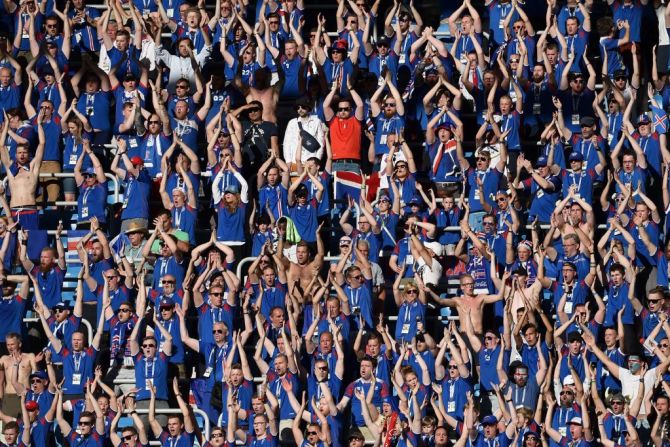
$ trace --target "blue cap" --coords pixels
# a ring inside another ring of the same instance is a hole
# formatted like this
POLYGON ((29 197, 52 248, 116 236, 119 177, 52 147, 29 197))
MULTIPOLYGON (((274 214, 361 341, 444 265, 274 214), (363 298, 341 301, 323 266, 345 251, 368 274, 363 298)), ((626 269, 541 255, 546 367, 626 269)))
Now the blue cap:
POLYGON ((539 156, 536 163, 536 167, 546 167, 548 164, 548 158, 544 156, 539 156))
POLYGON ((237 194, 239 193, 239 189, 237 185, 232 183, 231 183, 227 185, 224 191, 224 193, 230 193, 237 194))
POLYGON ((159 307, 173 307, 175 304, 174 300, 172 298, 168 297, 163 297, 160 302, 159 305, 159 307))
POLYGON ((482 425, 497 425, 498 421, 496 417, 492 415, 488 415, 483 418, 481 422, 482 425))
POLYGON ((580 162, 584 160, 583 154, 579 152, 575 151, 574 151, 570 153, 569 157, 569 161, 580 161, 580 162))
POLYGON ((383 194, 379 197, 379 201, 386 201, 390 202, 391 201, 389 196, 387 194, 383 194))
POLYGON ((54 311, 55 309, 64 310, 68 310, 69 308, 69 307, 66 303, 62 302, 57 302, 53 307, 54 311))
POLYGON ((638 117, 637 125, 638 124, 647 124, 651 123, 651 121, 648 115, 644 113, 638 117))
POLYGON ((33 372, 34 373, 30 374, 29 379, 36 378, 42 379, 44 380, 48 380, 49 377, 48 376, 47 372, 42 370, 37 370, 39 371, 33 372))
POLYGON ((422 200, 419 196, 415 195, 413 195, 409 202, 409 205, 421 205, 423 201, 422 200))
POLYGON ((93 167, 89 167, 83 170, 84 175, 85 174, 87 174, 91 175, 95 174, 95 169, 93 167))

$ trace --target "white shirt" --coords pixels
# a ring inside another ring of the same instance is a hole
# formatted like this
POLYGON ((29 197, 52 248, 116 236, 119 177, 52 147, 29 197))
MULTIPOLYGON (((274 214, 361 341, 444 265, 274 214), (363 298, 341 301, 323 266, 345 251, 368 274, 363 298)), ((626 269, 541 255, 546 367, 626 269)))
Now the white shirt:
MULTIPOLYGON (((639 387, 639 380, 642 376, 633 375, 628 369, 619 366, 619 376, 622 386, 622 394, 631 401, 636 397, 639 387)), ((656 368, 652 368, 645 373, 644 378, 644 389, 648 390, 653 388, 656 381, 656 368)), ((646 410, 644 400, 643 401, 639 413, 640 416, 648 414, 646 410)))
POLYGON ((298 148, 297 146, 300 130, 298 126, 299 119, 303 130, 314 136, 321 146, 314 154, 303 149, 300 160, 304 163, 308 159, 314 157, 321 159, 324 151, 324 133, 323 129, 324 125, 316 115, 310 115, 305 118, 297 117, 289 121, 285 131, 283 143, 283 151, 284 159, 288 164, 295 163, 295 158, 298 148))
MULTIPOLYGON (((167 88, 170 93, 175 93, 175 86, 178 80, 182 78, 188 79, 192 85, 195 81, 195 74, 189 57, 183 57, 171 54, 161 46, 155 47, 154 55, 157 61, 162 62, 169 68, 169 79, 167 88)), ((206 60, 211 54, 212 46, 206 46, 198 54, 194 55, 196 61, 202 69, 206 60)))
POLYGON ((427 284, 437 285, 442 274, 443 269, 441 265, 437 258, 432 258, 432 265, 429 267, 424 260, 420 255, 416 262, 418 267, 416 270, 424 283, 424 284, 429 285, 427 284))
MULTIPOLYGON (((666 29, 665 16, 665 6, 662 4, 657 8, 655 10, 658 21, 658 46, 666 45, 670 45, 670 40, 666 29)), ((660 67, 661 69, 664 67, 660 67)))

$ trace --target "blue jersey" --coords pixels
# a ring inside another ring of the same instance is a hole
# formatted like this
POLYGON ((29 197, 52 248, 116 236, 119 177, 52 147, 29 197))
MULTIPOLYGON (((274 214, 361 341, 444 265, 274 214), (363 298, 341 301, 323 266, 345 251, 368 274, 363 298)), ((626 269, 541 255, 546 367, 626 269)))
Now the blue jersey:
POLYGON ((124 188, 124 198, 121 217, 122 220, 131 219, 149 219, 149 198, 151 191, 152 181, 147 170, 143 168, 139 171, 139 175, 136 179, 128 170, 126 173, 124 188))

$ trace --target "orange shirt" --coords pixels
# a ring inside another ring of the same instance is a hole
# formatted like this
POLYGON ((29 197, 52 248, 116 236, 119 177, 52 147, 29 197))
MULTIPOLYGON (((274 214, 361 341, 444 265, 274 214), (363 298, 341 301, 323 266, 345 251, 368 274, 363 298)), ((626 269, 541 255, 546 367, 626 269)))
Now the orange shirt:
POLYGON ((360 121, 353 116, 345 119, 334 117, 329 124, 332 153, 333 160, 346 159, 351 159, 360 160, 362 125, 360 121))

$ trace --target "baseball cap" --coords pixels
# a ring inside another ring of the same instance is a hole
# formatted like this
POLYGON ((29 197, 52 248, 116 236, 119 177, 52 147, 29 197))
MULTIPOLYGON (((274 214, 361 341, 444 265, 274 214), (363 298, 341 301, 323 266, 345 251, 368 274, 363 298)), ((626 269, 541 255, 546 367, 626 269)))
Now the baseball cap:
POLYGON ((29 375, 29 379, 36 378, 42 379, 44 380, 48 380, 48 375, 45 371, 41 370, 38 370, 29 375))
POLYGON ((173 307, 175 304, 174 300, 172 298, 168 297, 164 297, 160 302, 159 307, 173 307))
POLYGON ((33 400, 30 400, 25 403, 25 406, 28 411, 34 411, 39 409, 39 403, 33 400))
POLYGON ((627 73, 625 69, 619 69, 615 71, 614 74, 613 78, 615 79, 621 77, 627 77, 627 73))
POLYGON ((536 162, 536 167, 545 167, 548 165, 548 161, 547 157, 543 156, 539 156, 536 162))
POLYGON ((578 416, 574 416, 569 420, 568 424, 582 425, 583 423, 582 418, 578 416))
POLYGON ((383 36, 378 39, 377 38, 376 45, 379 46, 390 46, 390 41, 388 37, 384 35, 383 36))
POLYGON ((386 194, 382 194, 379 198, 378 202, 379 201, 386 201, 390 202, 391 201, 389 196, 386 194))
POLYGON ((585 127, 583 126, 590 127, 591 127, 595 125, 595 121, 593 117, 587 116, 580 118, 580 126, 585 127))
MULTIPOLYGON (((574 385, 575 383, 574 378, 570 375, 569 375, 564 378, 562 383, 564 386, 569 385, 574 385)), ((571 334, 575 333, 576 332, 571 332, 571 334)))
POLYGON ((575 151, 574 151, 570 153, 569 157, 569 161, 580 161, 580 162, 584 160, 583 154, 579 152, 575 151))
POLYGON ((483 418, 481 422, 481 425, 495 425, 499 422, 498 421, 496 417, 492 415, 488 415, 483 418))
POLYGON ((648 124, 651 122, 650 119, 647 114, 643 113, 638 118, 637 123, 638 125, 643 124, 648 124))
POLYGON ((139 165, 144 165, 144 161, 141 157, 137 156, 132 156, 134 157, 130 158, 131 163, 136 166, 139 165))
POLYGON ((64 302, 57 302, 53 307, 54 310, 58 309, 59 310, 69 310, 69 306, 64 302))
POLYGON ((443 255, 444 249, 443 245, 441 244, 437 241, 432 241, 434 242, 426 242, 424 243, 424 247, 431 250, 436 254, 434 255, 439 257, 443 255))
POLYGON ((339 245, 340 247, 343 246, 351 245, 352 241, 351 237, 345 235, 340 238, 339 245))
POLYGON ((231 183, 227 185, 224 191, 224 193, 231 193, 235 194, 239 193, 239 189, 237 185, 231 183))

